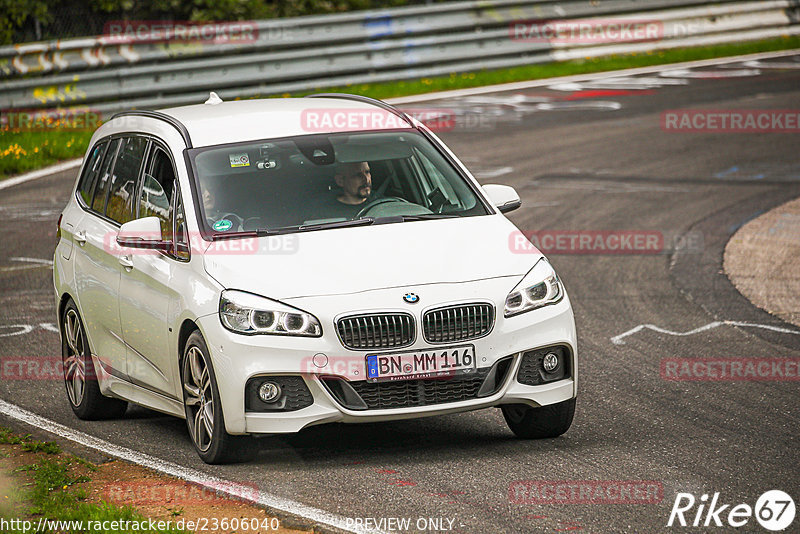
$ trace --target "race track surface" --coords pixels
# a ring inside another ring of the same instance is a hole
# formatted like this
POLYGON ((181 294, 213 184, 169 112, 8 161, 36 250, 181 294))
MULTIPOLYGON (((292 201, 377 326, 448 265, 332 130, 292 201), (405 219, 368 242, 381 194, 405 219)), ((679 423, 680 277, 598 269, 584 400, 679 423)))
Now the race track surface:
MULTIPOLYGON (((548 254, 572 297, 579 337, 580 377, 578 405, 572 429, 561 438, 545 441, 515 440, 498 410, 380 424, 318 426, 291 436, 263 438, 257 460, 245 465, 206 466, 193 451, 183 421, 135 407, 121 420, 89 423, 77 420, 69 409, 62 383, 53 379, 0 381, 0 399, 90 434, 118 444, 350 518, 425 518, 454 519, 451 532, 723 532, 731 528, 682 529, 665 527, 677 492, 720 494, 722 504, 754 503, 765 490, 780 489, 800 498, 800 381, 675 381, 662 378, 662 360, 669 358, 798 358, 800 337, 794 328, 753 307, 731 285, 721 270, 722 248, 736 229, 754 216, 800 195, 797 133, 673 132, 662 128, 663 112, 678 110, 795 109, 800 101, 800 56, 745 64, 739 63, 629 78, 436 101, 424 105, 457 114, 456 121, 439 134, 483 183, 512 184, 522 196, 523 207, 509 216, 522 232, 603 231, 660 232, 667 245, 678 242, 678 250, 655 254, 554 251, 548 254), (653 481, 663 492, 656 503, 535 504, 516 501, 508 490, 517 481, 653 481)), ((51 272, 56 222, 76 175, 71 171, 0 191, 0 216, 4 223, 0 257, 0 358, 51 358, 59 356, 51 272)), ((742 531, 765 531, 752 519, 742 531)))

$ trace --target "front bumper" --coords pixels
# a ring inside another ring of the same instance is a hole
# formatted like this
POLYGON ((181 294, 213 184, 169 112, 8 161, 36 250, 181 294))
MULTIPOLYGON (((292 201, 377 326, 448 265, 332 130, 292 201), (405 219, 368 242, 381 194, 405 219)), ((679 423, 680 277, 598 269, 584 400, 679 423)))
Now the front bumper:
MULTIPOLYGON (((227 431, 232 434, 292 433, 313 425, 331 422, 355 423, 395 420, 461 412, 514 403, 522 403, 537 407, 564 401, 576 396, 578 368, 574 320, 568 296, 556 304, 506 319, 502 313, 502 302, 494 302, 497 314, 494 330, 485 337, 452 345, 474 344, 478 370, 491 368, 499 360, 510 357, 511 363, 500 386, 490 395, 451 402, 399 408, 355 410, 346 408, 323 383, 322 377, 336 377, 351 381, 363 381, 365 377, 365 355, 379 351, 357 351, 345 349, 334 332, 333 321, 338 309, 358 309, 358 305, 345 296, 335 298, 335 305, 329 296, 314 303, 291 302, 296 306, 314 312, 323 324, 323 337, 307 338, 272 336, 245 336, 226 331, 215 314, 200 318, 198 323, 208 345, 218 384, 227 431), (313 398, 313 404, 299 410, 283 412, 258 412, 245 410, 245 385, 250 378, 270 375, 301 376, 313 398), (534 386, 519 383, 516 379, 523 352, 556 345, 565 347, 569 356, 569 378, 534 386), (324 303, 331 307, 327 314, 324 303)), ((508 282, 500 279, 480 284, 498 286, 489 291, 482 287, 482 294, 507 294, 508 282)), ((425 291, 432 302, 447 302, 444 294, 437 300, 435 286, 426 286, 425 291)), ((431 347, 419 336, 409 350, 431 347)), ((409 308, 419 322, 423 308, 409 308)), ((371 295, 373 303, 384 301, 380 295, 371 295)), ((359 300, 364 301, 366 296, 360 295, 359 300)))

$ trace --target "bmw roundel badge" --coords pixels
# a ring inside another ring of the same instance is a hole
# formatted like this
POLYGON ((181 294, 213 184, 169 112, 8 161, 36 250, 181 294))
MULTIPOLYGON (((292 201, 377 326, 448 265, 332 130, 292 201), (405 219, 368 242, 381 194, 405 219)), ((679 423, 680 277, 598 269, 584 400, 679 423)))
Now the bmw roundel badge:
POLYGON ((404 301, 410 304, 414 304, 418 302, 419 302, 420 299, 418 295, 414 293, 405 293, 403 297, 404 301))

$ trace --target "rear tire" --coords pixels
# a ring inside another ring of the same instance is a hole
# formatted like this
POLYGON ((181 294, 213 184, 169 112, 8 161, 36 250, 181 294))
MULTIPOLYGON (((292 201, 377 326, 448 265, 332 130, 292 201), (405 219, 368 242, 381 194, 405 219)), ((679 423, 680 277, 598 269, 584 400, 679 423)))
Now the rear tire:
POLYGON ((92 360, 91 353, 83 324, 75 302, 70 299, 64 309, 61 319, 62 357, 65 384, 68 400, 73 411, 77 417, 83 420, 101 420, 121 417, 127 409, 127 402, 118 399, 107 397, 100 392, 97 373, 92 360))
POLYGON ((537 408, 521 404, 506 405, 501 407, 504 417, 509 427, 517 437, 525 439, 536 439, 553 438, 561 435, 569 429, 573 421, 576 403, 576 398, 565 401, 537 408))
POLYGON ((181 378, 187 426, 191 440, 200 458, 208 464, 222 464, 249 461, 258 453, 254 439, 249 436, 234 436, 226 432, 219 392, 208 348, 200 332, 196 330, 188 337, 181 364, 181 378))

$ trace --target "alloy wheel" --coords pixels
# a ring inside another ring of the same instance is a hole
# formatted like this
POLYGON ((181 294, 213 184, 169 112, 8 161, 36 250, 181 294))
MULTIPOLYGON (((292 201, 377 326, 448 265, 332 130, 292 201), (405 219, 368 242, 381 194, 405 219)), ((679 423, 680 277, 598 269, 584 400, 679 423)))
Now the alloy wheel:
POLYGON ((64 316, 64 333, 67 345, 67 352, 63 357, 64 372, 66 387, 70 401, 75 406, 80 406, 84 396, 86 375, 85 352, 85 338, 79 318, 75 310, 71 309, 64 316))
POLYGON ((214 403, 211 379, 207 363, 202 351, 196 346, 192 346, 187 352, 183 366, 183 386, 185 393, 185 401, 187 409, 187 418, 191 435, 195 444, 200 451, 206 451, 211 447, 214 428, 214 403))

